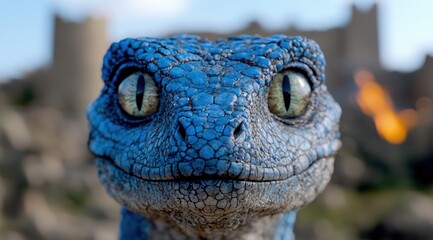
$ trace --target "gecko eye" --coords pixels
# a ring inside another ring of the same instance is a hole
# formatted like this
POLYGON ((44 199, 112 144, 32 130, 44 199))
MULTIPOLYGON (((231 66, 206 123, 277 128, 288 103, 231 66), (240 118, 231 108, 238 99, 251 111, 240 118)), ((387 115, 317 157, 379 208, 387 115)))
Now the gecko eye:
POLYGON ((311 88, 307 80, 304 75, 295 71, 291 70, 285 70, 275 76, 270 85, 268 92, 268 107, 270 112, 282 118, 293 118, 298 116, 305 112, 310 101, 311 88))
POLYGON ((154 113, 158 110, 159 100, 159 96, 155 82, 152 77, 147 74, 139 72, 135 72, 124 79, 120 84, 118 88, 118 94, 119 102, 121 106, 125 112, 132 116, 139 117, 149 116, 154 113))

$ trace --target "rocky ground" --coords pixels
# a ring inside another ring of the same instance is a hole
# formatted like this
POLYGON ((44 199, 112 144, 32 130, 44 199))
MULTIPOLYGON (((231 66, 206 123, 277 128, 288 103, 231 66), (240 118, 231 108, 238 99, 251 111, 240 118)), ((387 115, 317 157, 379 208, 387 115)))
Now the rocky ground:
POLYGON ((86 146, 87 131, 85 122, 83 118, 68 117, 63 113, 53 108, 47 107, 12 107, 3 105, 0 109, 0 203, 1 210, 0 219, 0 239, 116 239, 119 213, 117 204, 109 198, 100 185, 97 178, 97 172, 86 146))
MULTIPOLYGON (((87 125, 83 116, 74 116, 60 111, 52 107, 11 103, 0 96, 0 239, 12 240, 31 239, 95 239, 108 240, 117 238, 119 215, 118 205, 107 196, 98 181, 95 167, 86 147, 87 125)), ((350 138, 343 138, 345 146, 337 158, 335 175, 331 183, 322 195, 311 205, 300 211, 296 227, 297 239, 331 239, 335 240, 368 239, 433 239, 433 192, 432 181, 428 173, 422 182, 413 177, 413 171, 403 171, 390 167, 374 154, 366 153, 360 149, 358 142, 350 138)), ((424 165, 417 167, 430 174, 432 169, 430 165, 433 160, 426 155, 424 165)))

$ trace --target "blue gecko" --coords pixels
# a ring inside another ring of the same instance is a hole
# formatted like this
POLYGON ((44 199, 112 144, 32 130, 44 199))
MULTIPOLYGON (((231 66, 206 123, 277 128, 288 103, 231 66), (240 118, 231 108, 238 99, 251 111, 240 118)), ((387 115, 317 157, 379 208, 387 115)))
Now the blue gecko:
POLYGON ((123 206, 119 239, 294 239, 293 227, 297 210, 312 201, 326 187, 333 171, 334 157, 341 144, 338 129, 341 111, 324 84, 325 76, 325 59, 319 47, 314 41, 299 37, 276 35, 264 38, 257 36, 238 36, 213 42, 196 36, 180 35, 164 39, 152 38, 129 38, 112 44, 104 57, 102 77, 105 84, 98 99, 87 108, 90 125, 89 148, 95 156, 100 180, 109 194, 123 206))

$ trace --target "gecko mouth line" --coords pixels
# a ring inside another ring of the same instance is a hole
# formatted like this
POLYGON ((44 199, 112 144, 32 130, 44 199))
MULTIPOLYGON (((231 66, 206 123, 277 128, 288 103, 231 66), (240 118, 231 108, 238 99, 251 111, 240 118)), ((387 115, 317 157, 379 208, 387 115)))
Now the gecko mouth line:
MULTIPOLYGON (((133 167, 128 171, 119 166, 115 161, 108 157, 104 156, 97 156, 95 159, 103 164, 107 164, 111 165, 125 174, 136 177, 142 180, 156 182, 176 182, 185 181, 192 182, 197 181, 216 180, 260 182, 283 181, 306 172, 311 167, 317 163, 329 160, 333 156, 328 156, 317 159, 310 164, 296 171, 288 172, 280 169, 287 169, 287 166, 283 166, 271 168, 258 167, 250 164, 238 164, 244 167, 239 174, 234 170, 229 169, 225 171, 213 174, 210 174, 203 171, 196 173, 192 172, 188 174, 182 173, 179 169, 175 169, 176 164, 167 165, 171 167, 171 171, 161 174, 162 173, 156 174, 157 169, 161 171, 166 168, 147 168, 143 170, 144 174, 138 174, 133 171, 133 167), (277 172, 280 174, 271 176, 265 175, 264 171, 270 171, 277 172), (255 170, 251 171, 254 166, 255 170)), ((288 166, 293 169, 294 164, 288 166)))

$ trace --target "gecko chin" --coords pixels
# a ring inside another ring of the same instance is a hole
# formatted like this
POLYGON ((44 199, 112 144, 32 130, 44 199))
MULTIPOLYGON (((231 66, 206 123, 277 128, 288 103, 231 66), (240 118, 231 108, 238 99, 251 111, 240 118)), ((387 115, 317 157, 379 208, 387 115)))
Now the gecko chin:
POLYGON ((246 181, 213 176, 208 178, 205 176, 175 179, 168 181, 149 181, 127 173, 117 166, 113 162, 103 158, 97 158, 96 162, 100 180, 110 195, 120 203, 132 211, 151 218, 171 219, 175 223, 187 223, 188 228, 197 229, 202 227, 217 226, 222 229, 232 229, 253 218, 264 216, 297 209, 311 202, 324 188, 328 182, 333 171, 334 157, 326 157, 317 160, 302 172, 283 180, 273 181, 246 181))

